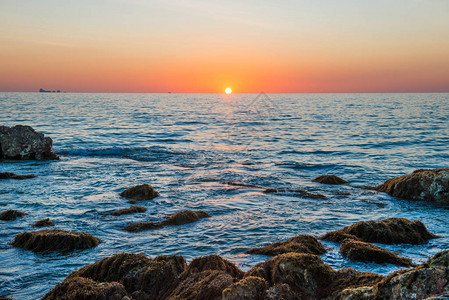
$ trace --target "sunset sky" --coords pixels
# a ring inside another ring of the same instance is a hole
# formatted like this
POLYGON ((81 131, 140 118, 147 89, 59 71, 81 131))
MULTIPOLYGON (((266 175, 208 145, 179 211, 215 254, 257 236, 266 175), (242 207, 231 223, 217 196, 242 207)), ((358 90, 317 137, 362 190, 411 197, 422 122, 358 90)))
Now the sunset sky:
POLYGON ((256 1, 218 0, 79 0, 75 1, 47 0, 0 0, 0 91, 36 91, 40 88, 79 92, 223 92, 227 86, 238 92, 449 92, 449 0, 339 0, 256 1))

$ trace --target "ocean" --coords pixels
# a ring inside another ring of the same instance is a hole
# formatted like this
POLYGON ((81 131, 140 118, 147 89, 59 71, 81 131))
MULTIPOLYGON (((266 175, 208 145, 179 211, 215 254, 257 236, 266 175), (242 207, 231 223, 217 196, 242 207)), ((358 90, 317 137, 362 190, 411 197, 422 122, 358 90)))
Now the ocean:
MULTIPOLYGON (((202 255, 219 254, 245 271, 268 256, 244 254, 247 249, 263 246, 301 234, 320 235, 363 220, 377 220, 390 217, 401 217, 424 222, 430 231, 442 237, 421 245, 381 245, 421 263, 439 251, 449 248, 449 228, 448 207, 430 203, 400 200, 386 194, 362 189, 367 186, 375 186, 392 177, 407 174, 417 169, 449 167, 449 94, 231 94, 174 94, 0 93, 0 126, 28 125, 52 138, 55 152, 61 155, 60 161, 0 161, 0 172, 37 175, 31 180, 0 180, 0 210, 19 209, 28 215, 11 222, 0 221, 0 296, 18 299, 33 299, 41 297, 70 273, 85 265, 120 252, 142 253, 150 257, 162 254, 180 254, 189 260, 202 255), (48 217, 56 223, 55 228, 88 232, 100 238, 102 243, 92 249, 67 253, 37 254, 13 247, 9 244, 17 233, 32 230, 33 222, 48 217), (204 210, 212 216, 199 222, 134 233, 124 231, 123 227, 133 222, 161 220, 165 215, 184 209, 204 210), (137 203, 148 208, 147 213, 109 217, 104 214, 131 205, 118 194, 126 188, 143 183, 151 184, 161 195, 153 200, 137 203), (224 180, 272 188, 297 188, 326 195, 327 199, 312 199, 289 195, 264 194, 260 189, 226 185, 224 180), (311 180, 322 174, 334 174, 352 183, 343 185, 322 185, 311 180)), ((320 257, 335 269, 352 267, 358 270, 387 274, 400 268, 395 265, 354 262, 346 259, 338 252, 338 243, 322 242, 330 250, 320 257)))

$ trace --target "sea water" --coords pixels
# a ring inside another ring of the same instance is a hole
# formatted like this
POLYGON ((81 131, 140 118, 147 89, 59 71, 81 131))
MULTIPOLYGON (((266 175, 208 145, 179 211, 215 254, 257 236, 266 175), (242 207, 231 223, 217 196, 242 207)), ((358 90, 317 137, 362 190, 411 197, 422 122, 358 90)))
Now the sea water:
MULTIPOLYGON (((71 272, 105 257, 121 252, 142 253, 150 257, 162 254, 179 254, 190 260, 201 255, 218 254, 245 270, 269 257, 244 254, 247 249, 263 246, 301 234, 320 235, 363 220, 377 220, 390 217, 403 217, 424 222, 430 231, 442 237, 421 245, 380 245, 421 263, 437 252, 449 248, 449 228, 448 207, 431 203, 400 200, 386 194, 361 189, 367 186, 375 186, 392 177, 410 173, 415 169, 449 167, 449 94, 232 94, 140 94, 0 93, 0 126, 29 125, 53 139, 55 152, 61 155, 60 161, 0 161, 0 172, 37 175, 31 180, 0 180, 0 210, 17 209, 26 212, 26 216, 11 222, 0 221, 0 295, 24 299, 41 297, 71 272), (25 250, 13 248, 10 244, 16 234, 35 229, 31 227, 34 222, 47 217, 56 223, 55 228, 88 232, 100 238, 102 243, 92 249, 67 253, 38 254, 25 250), (203 210, 213 216, 194 223, 134 233, 122 229, 131 222, 158 221, 166 215, 184 209, 203 210), (118 194, 126 188, 143 183, 151 184, 160 193, 160 197, 139 203, 148 209, 146 213, 110 217, 105 214, 131 205, 118 194), (232 181, 271 188, 297 188, 326 195, 328 199, 311 199, 292 195, 264 194, 261 189, 225 185, 222 181, 232 181), (352 183, 343 185, 325 185, 312 182, 314 178, 323 174, 335 174, 352 183)), ((398 269, 395 265, 352 262, 342 257, 336 243, 323 242, 329 251, 320 257, 335 269, 352 267, 358 270, 387 274, 398 269)))

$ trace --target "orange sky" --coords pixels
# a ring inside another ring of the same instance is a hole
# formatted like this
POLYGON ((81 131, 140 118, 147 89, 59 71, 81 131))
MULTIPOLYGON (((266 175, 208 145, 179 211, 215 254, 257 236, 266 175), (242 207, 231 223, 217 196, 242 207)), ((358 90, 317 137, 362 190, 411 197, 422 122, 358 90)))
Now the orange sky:
POLYGON ((36 91, 40 88, 79 92, 223 92, 227 86, 238 92, 449 92, 449 2, 436 0, 423 1, 413 0, 392 2, 382 0, 370 4, 349 0, 338 2, 326 0, 313 2, 305 1, 255 2, 184 0, 177 1, 103 0, 92 2, 81 0, 74 3, 62 3, 54 0, 34 1, 3 1, 0 5, 0 91, 36 91))

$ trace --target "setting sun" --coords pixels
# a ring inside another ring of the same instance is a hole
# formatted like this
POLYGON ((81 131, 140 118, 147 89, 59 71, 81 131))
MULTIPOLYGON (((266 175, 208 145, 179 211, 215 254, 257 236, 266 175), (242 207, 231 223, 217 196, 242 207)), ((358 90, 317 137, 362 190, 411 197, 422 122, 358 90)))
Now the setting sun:
POLYGON ((226 88, 225 91, 225 93, 229 95, 230 94, 232 93, 232 89, 230 88, 226 88))

